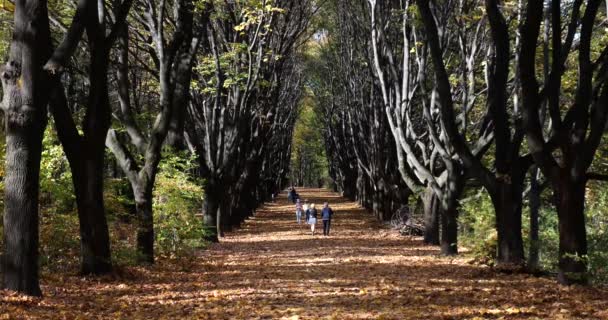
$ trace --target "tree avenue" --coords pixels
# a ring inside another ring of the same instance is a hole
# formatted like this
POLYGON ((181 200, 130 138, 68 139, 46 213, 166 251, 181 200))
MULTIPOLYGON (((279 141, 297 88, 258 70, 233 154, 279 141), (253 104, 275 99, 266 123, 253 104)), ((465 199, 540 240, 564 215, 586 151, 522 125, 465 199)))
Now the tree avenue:
POLYGON ((4 147, 2 175, 3 210, 1 261, 2 288, 40 297, 39 270, 52 270, 53 260, 75 262, 83 276, 115 273, 115 266, 128 263, 150 265, 159 260, 193 255, 252 217, 260 206, 289 186, 327 187, 358 203, 383 223, 420 221, 422 241, 449 256, 463 252, 507 272, 549 272, 565 285, 608 282, 608 196, 605 183, 608 179, 608 128, 608 5, 607 1, 391 0, 149 0, 75 1, 17 0, 0 6, 0 51, 6 60, 1 69, 4 147))

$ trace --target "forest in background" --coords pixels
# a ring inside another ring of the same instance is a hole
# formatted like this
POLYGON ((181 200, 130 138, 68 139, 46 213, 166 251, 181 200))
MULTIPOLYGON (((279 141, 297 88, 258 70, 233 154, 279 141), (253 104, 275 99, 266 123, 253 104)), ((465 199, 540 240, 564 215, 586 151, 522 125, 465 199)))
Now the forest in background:
POLYGON ((606 143, 608 40, 608 3, 604 1, 425 1, 336 0, 327 2, 319 14, 324 16, 317 48, 309 57, 308 84, 316 101, 316 110, 325 127, 323 134, 333 187, 371 210, 380 221, 396 220, 395 214, 407 202, 411 216, 424 222, 426 243, 440 246, 444 255, 456 254, 461 244, 469 249, 477 261, 508 272, 519 271, 555 275, 561 283, 606 282, 608 274, 608 216, 606 187, 608 150, 606 143))
POLYGON ((556 274, 560 283, 605 283, 608 278, 608 217, 606 120, 608 116, 608 24, 606 1, 454 1, 240 0, 230 1, 146 0, 57 2, 40 0, 4 1, 0 7, 0 51, 7 61, 2 70, 3 115, 2 188, 3 195, 2 256, 3 287, 39 296, 39 270, 107 274, 118 266, 154 263, 156 258, 187 258, 245 221, 273 193, 289 185, 328 186, 368 208, 379 221, 389 222, 404 204, 424 221, 424 242, 441 247, 443 255, 454 255, 462 245, 470 249, 478 261, 508 271, 556 274))

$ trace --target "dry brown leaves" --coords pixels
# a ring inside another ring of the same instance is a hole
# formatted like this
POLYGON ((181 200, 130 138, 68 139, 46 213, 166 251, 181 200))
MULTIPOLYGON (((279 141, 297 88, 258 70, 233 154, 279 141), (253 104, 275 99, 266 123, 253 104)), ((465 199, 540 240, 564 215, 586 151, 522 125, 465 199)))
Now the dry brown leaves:
POLYGON ((320 319, 608 319, 608 290, 599 288, 569 287, 558 286, 553 279, 539 278, 522 274, 509 275, 495 272, 489 268, 468 264, 465 258, 439 258, 437 248, 422 245, 420 239, 407 239, 378 226, 371 216, 353 204, 325 190, 298 190, 306 198, 318 203, 328 200, 336 212, 331 237, 311 236, 307 225, 296 225, 292 205, 281 198, 279 203, 269 204, 239 230, 231 233, 221 242, 191 261, 160 261, 150 268, 127 268, 112 277, 98 278, 44 274, 42 287, 45 297, 37 300, 0 290, 0 319, 320 319))

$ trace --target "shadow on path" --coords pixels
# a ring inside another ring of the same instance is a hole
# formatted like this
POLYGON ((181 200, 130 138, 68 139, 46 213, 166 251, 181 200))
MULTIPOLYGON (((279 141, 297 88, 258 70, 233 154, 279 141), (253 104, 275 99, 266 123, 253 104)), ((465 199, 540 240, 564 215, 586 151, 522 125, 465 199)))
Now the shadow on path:
POLYGON ((420 239, 402 237, 375 222, 372 215, 334 193, 319 189, 299 189, 300 196, 320 205, 327 200, 335 211, 331 236, 311 235, 308 225, 296 225, 294 207, 282 193, 276 203, 268 204, 236 230, 188 263, 181 261, 164 261, 153 267, 128 269, 131 275, 122 279, 96 282, 72 277, 60 283, 55 277, 43 287, 48 296, 43 300, 29 300, 17 297, 4 297, 0 311, 19 312, 33 318, 44 318, 50 314, 63 318, 144 319, 321 319, 325 318, 344 319, 521 319, 530 318, 553 319, 593 319, 608 318, 608 296, 606 291, 598 288, 560 287, 553 280, 522 275, 509 275, 497 273, 488 268, 468 264, 464 258, 440 258, 438 248, 423 245, 420 239))

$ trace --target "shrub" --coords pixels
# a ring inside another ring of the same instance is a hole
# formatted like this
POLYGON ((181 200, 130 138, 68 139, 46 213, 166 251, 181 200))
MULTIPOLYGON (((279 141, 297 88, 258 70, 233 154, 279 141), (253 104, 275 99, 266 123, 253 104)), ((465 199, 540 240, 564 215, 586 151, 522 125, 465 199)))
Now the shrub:
POLYGON ((196 215, 202 206, 203 198, 202 181, 195 180, 189 173, 195 169, 194 157, 186 154, 165 155, 164 160, 161 164, 155 187, 154 212, 156 243, 159 253, 171 256, 188 254, 194 249, 204 246, 203 238, 204 232, 201 218, 196 215))
POLYGON ((43 141, 43 148, 40 167, 40 205, 43 210, 55 213, 64 213, 75 209, 75 198, 70 167, 66 157, 53 129, 51 125, 47 127, 43 141))
POLYGON ((495 229, 495 218, 494 209, 490 197, 484 189, 479 190, 467 190, 464 197, 460 202, 460 210, 459 225, 461 233, 461 242, 465 247, 469 248, 476 262, 488 265, 494 265, 497 253, 497 233, 495 229))

